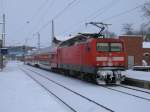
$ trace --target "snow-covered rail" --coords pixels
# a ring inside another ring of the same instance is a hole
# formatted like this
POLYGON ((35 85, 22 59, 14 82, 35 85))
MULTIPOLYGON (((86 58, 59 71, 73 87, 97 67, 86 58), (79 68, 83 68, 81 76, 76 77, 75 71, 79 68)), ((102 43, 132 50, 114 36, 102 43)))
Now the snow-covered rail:
POLYGON ((98 107, 94 107, 97 108, 101 108, 96 111, 102 110, 101 111, 111 112, 115 112, 115 111, 95 101, 79 93, 74 91, 69 88, 68 88, 61 84, 55 81, 50 79, 50 78, 47 77, 42 75, 41 73, 28 69, 24 70, 26 69, 20 69, 26 74, 36 82, 47 91, 57 98, 58 99, 69 108, 74 112, 80 112, 80 110, 76 109, 68 104, 67 102, 62 99, 49 89, 42 83, 40 82, 40 78, 37 79, 37 77, 36 79, 37 76, 41 76, 40 77, 45 79, 46 80, 47 80, 60 87, 68 91, 69 92, 70 92, 81 98, 82 98, 82 99, 94 104, 94 105, 98 107), (32 75, 32 73, 36 74, 36 76, 34 75, 32 75))
POLYGON ((136 92, 134 91, 138 91, 136 90, 131 89, 133 90, 132 92, 130 88, 130 90, 126 88, 122 87, 116 87, 118 86, 114 87, 110 87, 102 86, 103 87, 111 90, 114 91, 124 94, 135 97, 141 99, 146 100, 150 102, 150 94, 148 98, 144 97, 143 98, 143 94, 142 92, 142 96, 138 95, 135 95, 138 93, 134 94, 136 92))
MULTIPOLYGON (((135 90, 131 92, 130 93, 129 88, 124 90, 120 90, 122 89, 117 87, 111 88, 113 87, 101 86, 103 87, 114 91, 122 93, 128 95, 138 98, 145 100, 150 101, 150 95, 149 98, 146 98, 142 96, 133 94, 135 91, 139 91, 137 90, 135 90)), ((81 96, 82 97, 86 98, 88 100, 94 102, 90 99, 89 99, 86 97, 68 88, 58 83, 57 82, 50 79, 45 76, 44 76, 41 74, 32 70, 28 69, 29 70, 41 76, 42 77, 43 77, 49 80, 50 81, 51 81, 56 84, 72 92, 81 96)), ((98 105, 103 107, 107 109, 108 108, 103 106, 103 105, 96 103, 98 105)), ((122 86, 122 88, 126 88, 124 87, 122 86)), ((143 90, 142 92, 144 92, 143 90)))
MULTIPOLYGON (((126 94, 102 87, 94 84, 79 80, 75 78, 65 76, 58 74, 60 73, 55 73, 36 68, 30 66, 24 65, 21 67, 25 69, 29 69, 39 73, 44 76, 70 89, 99 103, 103 105, 108 107, 116 112, 129 112, 133 111, 140 112, 145 112, 149 111, 149 109, 150 101, 130 95, 126 94)), ((85 110, 83 111, 83 108, 86 108, 86 112, 91 112, 91 108, 92 108, 92 112, 99 112, 97 109, 93 110, 93 106, 95 108, 96 106, 88 101, 85 102, 87 103, 83 103, 83 100, 84 99, 81 100, 75 96, 69 96, 67 95, 72 93, 70 92, 66 92, 69 90, 61 89, 63 88, 58 86, 53 88, 53 86, 57 86, 56 85, 49 81, 46 81, 46 79, 37 75, 37 74, 31 72, 32 76, 36 77, 39 80, 45 80, 41 83, 43 84, 44 83, 48 85, 54 89, 51 90, 55 89, 55 94, 57 90, 57 92, 59 97, 63 99, 64 101, 68 100, 70 100, 69 102, 67 101, 67 104, 72 105, 71 103, 77 102, 76 105, 78 106, 72 106, 76 108, 78 111, 78 109, 82 112, 85 112, 85 110), (82 103, 78 103, 81 102, 82 102, 82 103)), ((139 89, 140 91, 137 91, 125 88, 118 86, 117 87, 109 86, 110 88, 117 89, 117 90, 127 92, 127 93, 142 97, 149 99, 150 97, 150 95, 141 91, 144 91, 150 92, 150 90, 134 87, 135 89, 139 89)), ((100 111, 109 111, 104 109, 100 111)))
MULTIPOLYGON (((145 100, 150 101, 150 96, 147 98, 143 97, 143 94, 142 96, 134 94, 132 94, 136 92, 134 91, 137 91, 145 93, 150 94, 150 92, 145 91, 133 88, 121 85, 118 85, 122 88, 115 87, 114 88, 105 86, 100 86, 108 89, 109 89, 113 91, 120 92, 120 93, 132 96, 138 98, 145 100), (128 91, 130 90, 134 90, 132 92, 128 91), (123 88, 127 88, 125 89, 121 89, 123 88)), ((53 82, 54 83, 59 85, 60 86, 61 86, 66 89, 75 93, 76 94, 80 95, 81 97, 85 97, 83 96, 78 93, 77 93, 74 91, 58 83, 57 82, 50 79, 45 76, 44 76, 41 74, 35 71, 28 69, 28 70, 33 72, 41 76, 42 77, 49 79, 48 80, 53 82)), ((86 99, 89 100, 90 102, 90 99, 86 99)), ((100 105, 100 106, 104 107, 101 105, 100 105)))
POLYGON ((32 76, 26 71, 22 69, 21 69, 24 73, 32 79, 43 88, 49 93, 51 94, 59 100, 64 104, 70 109, 74 112, 79 112, 77 111, 73 108, 60 98, 52 92, 42 84, 32 76))
POLYGON ((128 86, 121 84, 117 86, 121 86, 121 87, 133 90, 145 93, 150 94, 150 91, 146 90, 148 91, 144 90, 143 90, 139 88, 137 90, 137 87, 128 86))

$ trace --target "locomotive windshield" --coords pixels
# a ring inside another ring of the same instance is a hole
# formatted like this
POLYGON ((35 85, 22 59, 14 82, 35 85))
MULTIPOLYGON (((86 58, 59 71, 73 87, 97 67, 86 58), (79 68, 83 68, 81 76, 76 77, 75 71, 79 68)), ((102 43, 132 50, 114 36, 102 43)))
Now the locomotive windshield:
POLYGON ((122 51, 122 43, 97 43, 97 47, 96 45, 97 51, 113 52, 118 52, 122 51))

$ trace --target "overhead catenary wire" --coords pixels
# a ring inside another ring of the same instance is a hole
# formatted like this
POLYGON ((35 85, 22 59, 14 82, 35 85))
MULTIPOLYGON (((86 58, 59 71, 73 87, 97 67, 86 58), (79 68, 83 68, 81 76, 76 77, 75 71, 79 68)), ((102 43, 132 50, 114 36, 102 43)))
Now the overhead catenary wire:
POLYGON ((96 15, 96 13, 90 16, 92 17, 89 18, 93 19, 97 18, 97 17, 102 15, 102 14, 107 12, 108 11, 113 7, 118 4, 121 0, 114 0, 116 1, 112 0, 109 4, 104 7, 105 10, 101 12, 100 10, 96 12, 98 12, 96 15))
POLYGON ((69 27, 70 28, 65 29, 62 33, 64 33, 70 29, 71 29, 72 26, 77 26, 80 27, 78 26, 84 23, 82 22, 86 23, 84 22, 90 18, 96 18, 97 15, 103 14, 103 13, 107 11, 113 7, 117 4, 118 4, 120 0, 114 0, 116 1, 113 0, 107 4, 103 7, 98 9, 91 14, 87 16, 83 19, 82 20, 77 22, 69 27), (96 16, 95 16, 95 15, 96 15, 96 16))
MULTIPOLYGON (((75 5, 76 1, 78 1, 79 4, 79 1, 77 0, 72 0, 72 1, 67 4, 61 11, 54 16, 52 17, 56 19, 59 17, 65 12, 69 9, 68 8, 72 7, 74 3, 75 5)), ((44 29, 50 24, 53 19, 51 19, 45 23, 41 28, 40 26, 40 29, 35 32, 40 32, 44 29)), ((33 30, 29 32, 26 37, 27 37, 33 33, 34 31, 33 30)), ((51 0, 51 6, 53 4, 55 0, 53 0, 52 2, 51 0)), ((39 23, 38 23, 36 27, 33 28, 36 29, 38 27, 39 23)), ((46 14, 46 13, 45 12, 45 14, 46 14)), ((42 15, 42 17, 43 17, 43 16, 42 15)))
POLYGON ((77 0, 75 0, 71 1, 71 2, 67 4, 67 6, 54 16, 53 19, 54 20, 59 17, 67 10, 68 10, 69 7, 71 7, 71 5, 75 3, 77 0))
POLYGON ((115 15, 113 15, 107 18, 102 19, 102 21, 109 20, 116 18, 131 12, 143 6, 144 6, 145 3, 144 3, 142 4, 141 4, 135 7, 128 10, 126 10, 122 12, 115 15))
MULTIPOLYGON (((33 21, 39 13, 50 1, 51 0, 45 0, 38 8, 34 14, 32 15, 31 20, 28 21, 33 21)), ((53 1, 54 0, 52 0, 52 1, 53 1)), ((51 4, 51 3, 50 2, 50 4, 51 4)))
MULTIPOLYGON (((45 5, 50 4, 52 4, 50 1, 50 0, 45 0, 37 9, 34 13, 28 20, 23 23, 23 25, 18 28, 15 32, 20 32, 25 30, 23 29, 25 29, 27 25, 32 24, 35 19, 40 13, 43 9, 44 7, 45 9, 45 5), (50 2, 51 3, 49 3, 49 2, 50 2)), ((55 0, 52 0, 53 1, 55 0)))
MULTIPOLYGON (((127 14, 143 6, 144 6, 145 3, 144 3, 142 4, 141 4, 135 7, 124 11, 119 13, 106 18, 105 18, 100 21, 104 21, 114 19, 126 14, 127 14)), ((96 18, 96 17, 97 16, 93 17, 96 18)), ((77 30, 79 30, 78 28, 77 30)))
POLYGON ((33 25, 33 29, 32 27, 33 31, 32 29, 28 34, 29 35, 35 31, 33 30, 35 29, 39 26, 40 23, 47 13, 48 10, 49 12, 50 7, 51 9, 53 5, 55 1, 56 0, 52 0, 49 4, 47 8, 43 14, 41 15, 40 20, 39 18, 37 23, 39 23, 34 26, 33 25))
POLYGON ((69 8, 78 0, 73 0, 67 4, 66 7, 65 7, 59 12, 51 19, 44 24, 38 31, 39 32, 46 28, 51 22, 53 19, 57 19, 59 17, 65 12, 69 9, 67 8, 69 8))

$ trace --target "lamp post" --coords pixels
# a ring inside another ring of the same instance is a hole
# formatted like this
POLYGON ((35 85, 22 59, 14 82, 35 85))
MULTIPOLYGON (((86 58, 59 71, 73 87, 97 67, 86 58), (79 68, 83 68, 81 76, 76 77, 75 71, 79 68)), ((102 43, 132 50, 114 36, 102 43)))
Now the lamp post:
MULTIPOLYGON (((3 22, 0 23, 1 25, 2 23, 2 32, 1 36, 2 36, 1 40, 2 42, 0 43, 1 45, 0 46, 1 50, 5 45, 5 14, 3 14, 3 22)), ((0 55, 0 59, 1 57, 0 63, 1 71, 3 69, 4 65, 3 55, 1 53, 0 55)))

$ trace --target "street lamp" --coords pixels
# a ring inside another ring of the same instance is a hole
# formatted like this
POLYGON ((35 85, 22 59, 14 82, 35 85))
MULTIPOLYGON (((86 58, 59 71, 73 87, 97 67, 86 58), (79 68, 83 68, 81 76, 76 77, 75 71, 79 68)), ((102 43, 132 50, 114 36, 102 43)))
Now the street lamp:
MULTIPOLYGON (((0 45, 0 49, 1 49, 4 47, 4 43, 5 33, 4 27, 5 29, 4 25, 5 27, 4 23, 5 25, 4 21, 3 23, 0 23, 1 24, 3 25, 3 31, 1 35, 0 33, 1 37, 1 38, 0 42, 1 40, 0 45)), ((3 70, 4 64, 3 55, 4 54, 0 53, 0 66, 1 70, 3 70)))

